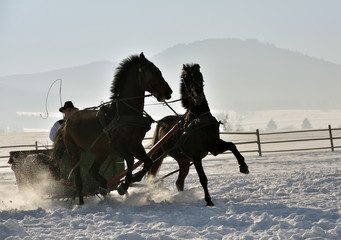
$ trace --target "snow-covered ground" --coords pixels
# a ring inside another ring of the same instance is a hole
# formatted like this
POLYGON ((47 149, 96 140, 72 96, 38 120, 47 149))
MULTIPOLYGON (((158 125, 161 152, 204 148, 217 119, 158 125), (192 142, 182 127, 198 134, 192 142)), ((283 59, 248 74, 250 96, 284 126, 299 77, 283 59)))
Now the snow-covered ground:
MULTIPOLYGON (((333 239, 341 239, 341 152, 321 151, 313 152, 270 154, 260 157, 255 154, 245 155, 251 173, 247 175, 239 174, 237 162, 231 154, 215 157, 209 156, 204 161, 204 168, 208 177, 210 193, 215 207, 205 207, 204 194, 193 167, 186 180, 184 192, 178 193, 174 184, 176 175, 169 177, 162 183, 141 188, 130 188, 128 196, 120 196, 114 191, 107 198, 102 200, 97 197, 86 198, 84 206, 79 207, 74 202, 45 199, 33 193, 22 197, 18 192, 13 172, 8 168, 0 168, 0 239, 135 239, 333 239)), ((168 157, 160 172, 161 176, 177 168, 176 162, 168 157)))

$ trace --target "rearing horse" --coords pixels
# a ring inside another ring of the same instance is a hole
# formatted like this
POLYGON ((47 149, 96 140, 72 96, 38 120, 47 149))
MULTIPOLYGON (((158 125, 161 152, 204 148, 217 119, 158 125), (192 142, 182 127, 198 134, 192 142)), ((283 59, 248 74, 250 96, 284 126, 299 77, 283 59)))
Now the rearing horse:
POLYGON ((153 119, 144 116, 144 103, 145 91, 149 92, 161 102, 171 97, 172 91, 162 76, 161 71, 141 53, 140 56, 136 55, 128 58, 122 61, 115 74, 111 89, 112 95, 110 104, 99 110, 82 110, 75 113, 68 119, 63 130, 63 140, 72 162, 75 176, 75 181, 79 197, 79 205, 84 204, 82 189, 83 188, 79 164, 82 151, 94 153, 95 160, 89 172, 100 182, 100 187, 105 189, 107 186, 106 179, 99 174, 99 169, 102 163, 110 153, 116 154, 125 159, 127 166, 127 173, 124 181, 118 188, 119 194, 123 195, 127 190, 131 182, 140 181, 152 165, 152 161, 147 155, 142 144, 145 134, 150 128, 153 119), (134 157, 144 162, 144 168, 133 176, 132 169, 134 161, 134 157))
MULTIPOLYGON (((193 64, 189 65, 183 65, 180 88, 182 106, 187 110, 185 117, 185 122, 184 127, 177 132, 154 154, 153 159, 156 159, 149 173, 155 176, 162 163, 163 159, 168 155, 172 157, 178 162, 179 168, 179 174, 176 183, 178 191, 183 191, 185 178, 188 174, 190 166, 190 162, 193 162, 200 179, 200 181, 205 193, 205 199, 208 207, 214 205, 209 194, 207 186, 207 179, 202 164, 202 159, 210 152, 215 156, 228 150, 232 151, 237 159, 240 166, 240 172, 247 174, 249 173, 247 164, 245 163, 244 158, 237 149, 234 143, 222 141, 219 136, 219 127, 220 123, 212 116, 204 92, 204 81, 198 64, 193 64)), ((153 141, 153 145, 160 139, 179 121, 182 116, 168 116, 158 121, 154 134, 153 141)))

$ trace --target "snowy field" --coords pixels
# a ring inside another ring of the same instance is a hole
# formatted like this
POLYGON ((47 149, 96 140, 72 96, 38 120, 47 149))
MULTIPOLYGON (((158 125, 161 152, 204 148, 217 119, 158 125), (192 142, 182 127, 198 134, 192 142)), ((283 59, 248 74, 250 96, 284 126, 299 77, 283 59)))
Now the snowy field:
MULTIPOLYGON (((95 197, 85 198, 85 205, 80 207, 71 201, 60 201, 45 199, 33 192, 26 196, 21 196, 18 192, 13 172, 8 168, 0 168, 0 239, 135 239, 333 239, 341 239, 341 152, 319 151, 292 153, 269 154, 259 157, 254 153, 245 155, 250 171, 249 175, 239 174, 237 162, 231 154, 221 155, 217 157, 208 156, 204 161, 204 166, 209 182, 209 190, 215 207, 205 207, 204 194, 195 171, 192 167, 186 180, 184 192, 178 193, 174 184, 176 175, 169 177, 162 183, 142 188, 130 188, 128 196, 120 196, 114 191, 105 200, 95 197)), ((177 168, 176 162, 167 158, 160 172, 161 176, 177 168)))

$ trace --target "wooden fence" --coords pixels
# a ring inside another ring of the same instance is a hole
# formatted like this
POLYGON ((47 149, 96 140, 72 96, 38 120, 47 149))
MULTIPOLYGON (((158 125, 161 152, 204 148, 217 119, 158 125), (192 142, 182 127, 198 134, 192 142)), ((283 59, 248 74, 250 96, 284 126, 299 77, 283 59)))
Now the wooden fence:
MULTIPOLYGON (((262 133, 258 130, 251 132, 221 132, 221 138, 225 140, 234 142, 237 146, 241 153, 258 153, 259 157, 266 153, 273 153, 284 152, 301 151, 324 150, 330 149, 332 151, 338 148, 341 148, 341 128, 332 128, 329 124, 328 128, 324 129, 299 130, 295 131, 267 132, 262 133), (282 144, 285 147, 275 147, 282 144)), ((53 146, 48 146, 40 145, 36 140, 35 144, 30 145, 0 146, 0 149, 8 149, 8 151, 25 150, 30 150, 34 149, 36 150, 50 148, 53 146)), ((144 140, 146 148, 150 147, 151 138, 146 138, 144 140)), ((10 157, 7 155, 5 156, 0 156, 0 159, 10 157)), ((0 167, 8 167, 6 166, 0 166, 0 167)))
POLYGON ((270 132, 259 133, 261 132, 258 129, 254 132, 221 132, 222 139, 224 135, 232 136, 230 135, 246 135, 253 136, 255 140, 246 141, 242 141, 227 139, 235 143, 239 148, 243 145, 248 145, 247 149, 239 151, 243 153, 252 152, 256 152, 260 157, 265 153, 289 152, 298 151, 329 150, 333 151, 338 148, 341 148, 341 128, 333 128, 329 124, 327 129, 322 129, 300 130, 292 131, 270 132), (282 147, 275 147, 281 145, 282 143, 282 147), (263 148, 267 147, 267 149, 263 148))

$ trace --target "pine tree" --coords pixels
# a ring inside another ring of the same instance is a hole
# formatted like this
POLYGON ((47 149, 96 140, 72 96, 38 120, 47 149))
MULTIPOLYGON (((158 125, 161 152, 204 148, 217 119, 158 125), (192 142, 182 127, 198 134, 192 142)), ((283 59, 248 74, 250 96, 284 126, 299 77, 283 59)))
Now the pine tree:
POLYGON ((309 122, 308 118, 305 118, 302 123, 302 127, 300 128, 305 129, 312 129, 312 127, 310 121, 309 122))
POLYGON ((274 120, 271 119, 268 123, 266 129, 266 131, 273 131, 277 130, 278 126, 277 128, 277 125, 274 120))

